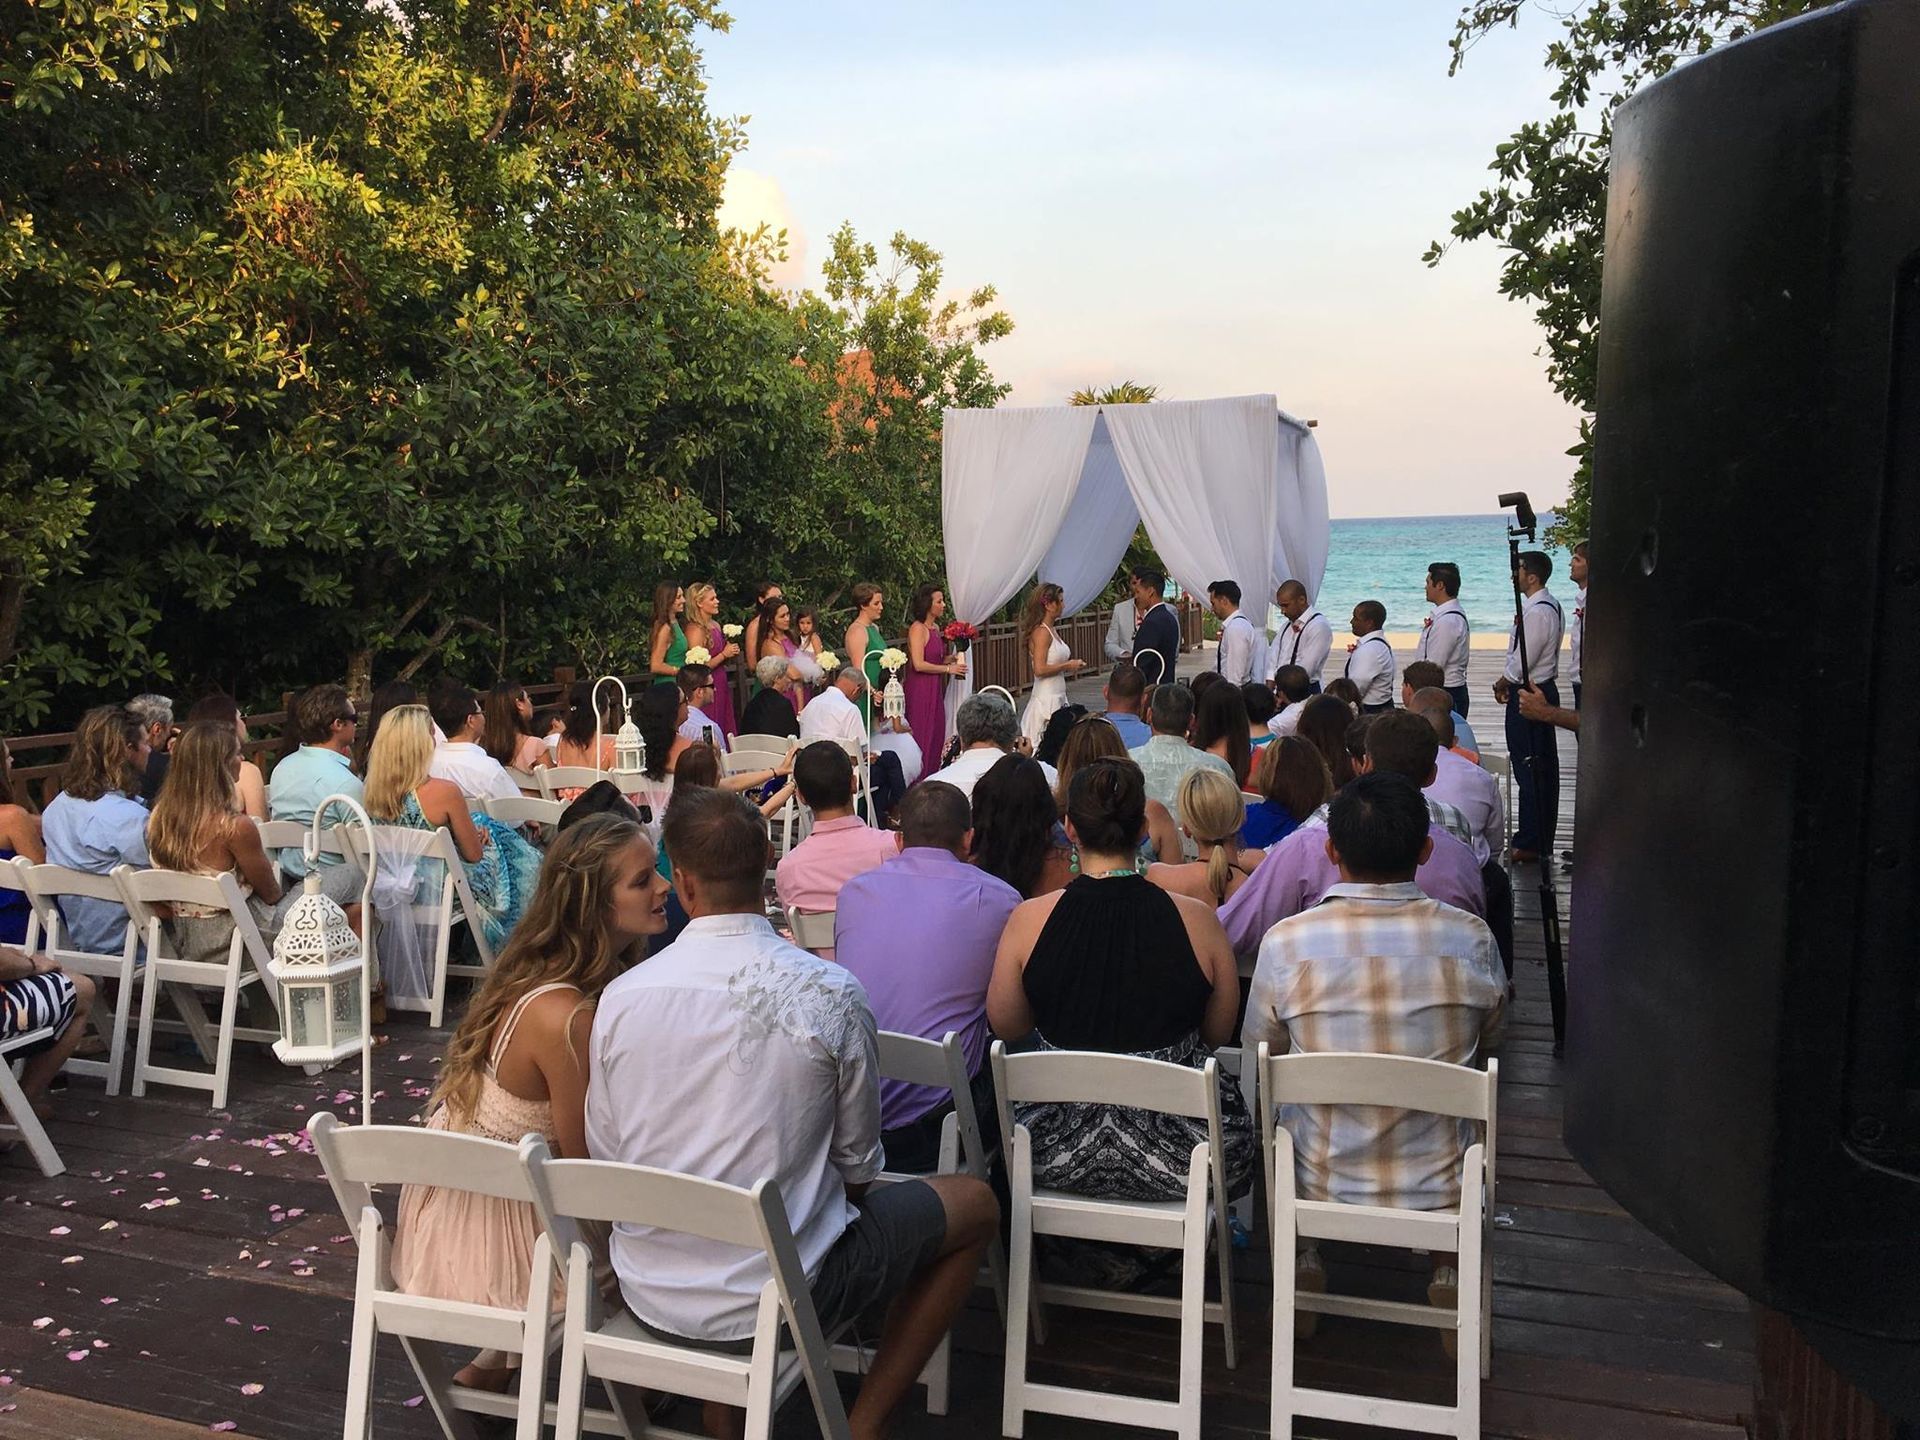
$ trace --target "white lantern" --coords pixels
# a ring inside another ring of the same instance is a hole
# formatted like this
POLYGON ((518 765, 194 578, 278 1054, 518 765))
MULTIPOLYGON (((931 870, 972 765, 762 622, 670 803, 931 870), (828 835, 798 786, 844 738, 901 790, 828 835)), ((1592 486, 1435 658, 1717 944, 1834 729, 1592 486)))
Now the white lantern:
POLYGON ((373 924, 371 888, 377 864, 374 825, 362 806, 348 795, 334 794, 317 805, 304 849, 307 871, 301 895, 289 909, 273 946, 270 970, 280 992, 281 1037, 274 1044, 275 1055, 285 1064, 305 1066, 311 1074, 358 1051, 362 1061, 361 1123, 371 1123, 371 1042, 366 950, 341 907, 321 890, 320 841, 322 819, 335 804, 351 811, 365 830, 365 875, 362 888, 363 924, 373 924))
POLYGON ((896 649, 889 647, 881 654, 880 663, 888 672, 888 680, 882 691, 882 715, 889 722, 902 722, 906 715, 904 690, 899 679, 899 670, 906 662, 906 656, 896 649))
POLYGON ((624 721, 616 735, 613 768, 616 773, 639 773, 646 768, 646 753, 643 739, 632 717, 629 696, 623 681, 611 674, 596 681, 592 695, 596 718, 595 764, 599 763, 601 727, 601 712, 598 701, 600 686, 611 683, 619 689, 621 710, 624 721))

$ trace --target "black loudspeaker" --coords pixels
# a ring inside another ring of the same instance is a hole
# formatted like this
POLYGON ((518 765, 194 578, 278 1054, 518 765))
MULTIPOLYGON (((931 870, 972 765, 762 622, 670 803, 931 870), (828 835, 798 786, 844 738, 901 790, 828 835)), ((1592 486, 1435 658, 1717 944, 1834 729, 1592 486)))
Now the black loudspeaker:
POLYGON ((1619 110, 1612 144, 1601 340, 1568 1049, 1567 1139, 1572 1152, 1633 1214, 1693 1259, 1795 1322, 1841 1370, 1895 1414, 1920 1414, 1920 496, 1920 0, 1853 0, 1711 53, 1650 86, 1619 110))

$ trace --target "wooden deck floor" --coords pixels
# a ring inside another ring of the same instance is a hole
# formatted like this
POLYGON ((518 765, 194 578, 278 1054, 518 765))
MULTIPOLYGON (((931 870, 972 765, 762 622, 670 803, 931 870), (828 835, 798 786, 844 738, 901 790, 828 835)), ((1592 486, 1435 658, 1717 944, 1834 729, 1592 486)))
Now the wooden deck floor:
MULTIPOLYGON (((0 1221, 9 1274, 0 1298, 0 1436, 58 1440, 175 1440, 225 1423, 262 1440, 314 1440, 339 1434, 354 1249, 298 1128, 315 1109, 351 1110, 353 1096, 249 1053, 240 1058, 232 1108, 216 1115, 191 1093, 160 1089, 142 1100, 104 1097, 95 1081, 75 1081, 50 1131, 70 1170, 43 1180, 21 1148, 0 1159, 0 1221)), ((1484 1390, 1485 1435, 1513 1440, 1739 1440, 1752 1384, 1751 1327, 1746 1302, 1666 1247, 1621 1211, 1573 1162, 1561 1143, 1561 1072, 1552 1052, 1535 893, 1521 877, 1519 1002, 1503 1049, 1493 1377, 1484 1390)), ((1435 1335, 1330 1319, 1298 1353, 1302 1380, 1445 1401, 1451 1374, 1435 1335)), ((1170 1328, 1161 1323, 1074 1314, 1057 1316, 1052 1344, 1036 1354, 1039 1379, 1170 1393, 1174 1364, 1170 1328)), ((1206 1433, 1222 1437, 1266 1434, 1269 1294, 1263 1238, 1235 1256, 1243 1354, 1237 1371, 1226 1371, 1216 1336, 1207 1345, 1206 1433)), ((951 1416, 933 1420, 910 1403, 897 1433, 914 1440, 998 1435, 1000 1344, 993 1308, 981 1299, 961 1318, 951 1416)), ((379 1058, 376 1118, 398 1120, 417 1108, 432 1075, 441 1037, 403 1020, 379 1058)), ((397 1349, 382 1355, 377 1433, 426 1437, 437 1432, 397 1349)), ((1421 1279, 1406 1263, 1364 1255, 1334 1268, 1333 1280, 1417 1298, 1421 1279)), ((1034 1417, 1027 1428, 1034 1440, 1116 1434, 1116 1428, 1034 1417)), ((782 1415, 782 1435, 813 1431, 802 1404, 782 1415)), ((1363 1435, 1350 1427, 1301 1424, 1297 1435, 1363 1435)), ((1571 835, 1571 763, 1562 834, 1571 835)))

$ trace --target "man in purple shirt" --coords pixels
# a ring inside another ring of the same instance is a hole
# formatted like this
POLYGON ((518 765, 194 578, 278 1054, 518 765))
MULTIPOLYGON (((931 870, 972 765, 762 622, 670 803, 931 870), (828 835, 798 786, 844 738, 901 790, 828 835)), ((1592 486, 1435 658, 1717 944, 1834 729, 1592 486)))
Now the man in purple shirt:
MULTIPOLYGON (((983 1125, 994 1114, 983 1060, 987 1046, 986 995, 1002 930, 1022 898, 1011 886, 966 861, 972 836, 970 801, 956 786, 929 780, 909 790, 901 806, 902 850, 896 857, 847 881, 840 893, 835 922, 836 961, 862 983, 879 1029, 938 1040, 951 1030, 959 1032, 983 1125)), ((880 1087, 882 1139, 889 1170, 925 1171, 937 1164, 940 1129, 953 1104, 944 1091, 882 1078, 880 1087)))

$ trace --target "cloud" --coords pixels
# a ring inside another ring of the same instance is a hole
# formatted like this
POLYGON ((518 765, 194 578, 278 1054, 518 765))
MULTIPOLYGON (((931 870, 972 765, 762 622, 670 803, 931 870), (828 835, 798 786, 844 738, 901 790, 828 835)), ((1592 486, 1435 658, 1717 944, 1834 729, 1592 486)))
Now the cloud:
POLYGON ((779 182, 767 174, 737 165, 729 166, 717 218, 721 226, 751 233, 763 223, 775 231, 786 231, 787 257, 772 267, 771 281, 782 288, 802 285, 807 273, 807 238, 804 230, 792 211, 779 182))

